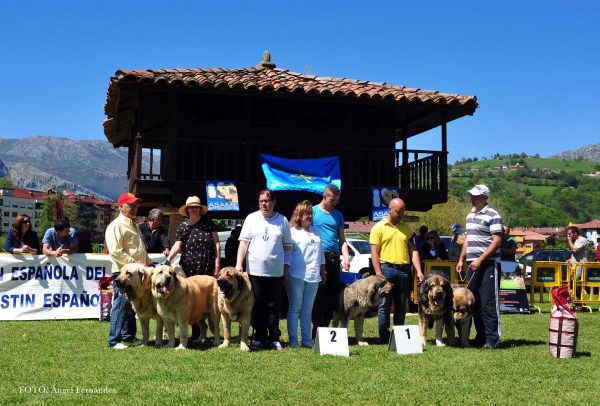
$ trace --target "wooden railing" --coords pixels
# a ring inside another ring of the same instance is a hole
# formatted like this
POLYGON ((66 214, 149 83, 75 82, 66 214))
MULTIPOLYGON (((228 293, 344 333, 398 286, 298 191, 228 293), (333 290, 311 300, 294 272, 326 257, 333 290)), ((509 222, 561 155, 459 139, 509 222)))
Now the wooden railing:
MULTIPOLYGON (((151 173, 141 174, 142 138, 137 136, 135 152, 129 176, 129 190, 132 190, 135 179, 156 179, 186 181, 203 181, 209 179, 231 179, 243 183, 264 183, 264 176, 260 168, 260 153, 295 159, 302 159, 335 156, 340 156, 340 167, 345 187, 397 186, 401 189, 436 190, 447 190, 446 151, 409 150, 376 148, 331 147, 327 146, 251 143, 224 141, 180 140, 160 139, 163 146, 161 158, 165 159, 164 153, 169 150, 174 151, 174 156, 167 159, 176 159, 178 163, 176 173, 162 175, 151 173)), ((151 153, 150 169, 154 167, 153 157, 151 153)))

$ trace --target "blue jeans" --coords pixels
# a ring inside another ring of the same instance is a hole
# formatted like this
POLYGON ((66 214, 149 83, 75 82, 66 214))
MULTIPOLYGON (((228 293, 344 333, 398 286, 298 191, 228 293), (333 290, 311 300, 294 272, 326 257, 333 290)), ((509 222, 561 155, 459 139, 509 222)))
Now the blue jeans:
POLYGON ((311 342, 311 320, 313 304, 319 287, 319 282, 312 282, 308 283, 301 279, 288 276, 289 288, 288 293, 289 303, 289 307, 287 315, 287 322, 289 341, 291 343, 298 343, 298 321, 300 321, 301 334, 302 338, 301 341, 303 345, 311 342))
POLYGON ((392 300, 394 304, 394 325, 404 325, 406 310, 406 303, 410 290, 410 283, 411 277, 409 264, 405 265, 400 269, 391 266, 386 264, 381 264, 381 269, 384 277, 394 285, 391 294, 383 298, 378 307, 378 326, 380 338, 384 341, 389 340, 390 316, 392 300))
POLYGON ((136 321, 134 312, 130 302, 120 292, 116 285, 116 277, 120 274, 113 274, 113 301, 110 319, 110 328, 108 342, 108 346, 112 347, 120 342, 134 340, 136 332, 136 321))

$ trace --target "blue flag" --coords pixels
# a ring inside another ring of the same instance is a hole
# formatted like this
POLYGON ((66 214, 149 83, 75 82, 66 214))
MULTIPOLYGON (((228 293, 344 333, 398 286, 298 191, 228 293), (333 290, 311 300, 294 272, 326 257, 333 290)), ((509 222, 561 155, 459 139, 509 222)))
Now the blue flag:
POLYGON ((267 188, 273 191, 284 190, 307 191, 317 193, 322 193, 327 185, 333 184, 341 189, 341 175, 339 167, 339 157, 333 157, 310 159, 292 159, 282 158, 264 154, 260 154, 261 165, 267 181, 267 188))

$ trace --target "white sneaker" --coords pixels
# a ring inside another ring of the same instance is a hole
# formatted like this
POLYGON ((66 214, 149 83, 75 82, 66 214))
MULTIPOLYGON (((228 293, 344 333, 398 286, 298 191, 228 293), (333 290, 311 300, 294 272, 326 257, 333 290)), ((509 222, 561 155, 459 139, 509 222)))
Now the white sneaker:
POLYGON ((113 349, 119 349, 117 350, 127 349, 128 347, 121 342, 118 343, 111 347, 113 349))

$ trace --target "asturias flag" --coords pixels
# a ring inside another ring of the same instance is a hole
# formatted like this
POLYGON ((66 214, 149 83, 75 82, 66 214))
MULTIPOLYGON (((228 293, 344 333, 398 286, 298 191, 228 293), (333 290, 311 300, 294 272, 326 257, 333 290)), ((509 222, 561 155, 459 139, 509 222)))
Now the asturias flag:
POLYGON ((341 175, 339 167, 339 157, 333 157, 310 159, 290 159, 277 157, 265 154, 260 154, 261 164, 263 170, 267 181, 267 188, 274 191, 284 190, 307 191, 317 193, 322 193, 327 185, 333 184, 341 189, 341 175))

